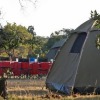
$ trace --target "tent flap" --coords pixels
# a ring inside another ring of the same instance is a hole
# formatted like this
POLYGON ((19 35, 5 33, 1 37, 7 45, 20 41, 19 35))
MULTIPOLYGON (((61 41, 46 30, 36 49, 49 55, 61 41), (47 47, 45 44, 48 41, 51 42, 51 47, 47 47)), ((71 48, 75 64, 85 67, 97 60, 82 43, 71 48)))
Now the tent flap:
POLYGON ((53 90, 58 91, 59 91, 68 95, 72 94, 70 92, 72 88, 73 87, 69 87, 63 84, 53 83, 46 83, 46 87, 48 88, 49 86, 49 89, 55 91, 53 90))

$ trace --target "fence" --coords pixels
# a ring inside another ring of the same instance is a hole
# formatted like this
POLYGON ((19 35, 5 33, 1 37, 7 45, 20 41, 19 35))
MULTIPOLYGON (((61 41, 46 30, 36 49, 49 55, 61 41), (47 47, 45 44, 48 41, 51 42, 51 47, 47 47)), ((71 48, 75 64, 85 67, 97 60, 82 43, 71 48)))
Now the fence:
POLYGON ((28 62, 17 62, 11 61, 13 62, 7 61, 0 61, 0 76, 2 76, 5 72, 8 76, 9 72, 14 74, 12 75, 15 76, 19 76, 24 75, 28 76, 35 75, 47 75, 48 72, 52 65, 52 63, 50 62, 39 62, 41 63, 37 62, 30 63, 28 62))

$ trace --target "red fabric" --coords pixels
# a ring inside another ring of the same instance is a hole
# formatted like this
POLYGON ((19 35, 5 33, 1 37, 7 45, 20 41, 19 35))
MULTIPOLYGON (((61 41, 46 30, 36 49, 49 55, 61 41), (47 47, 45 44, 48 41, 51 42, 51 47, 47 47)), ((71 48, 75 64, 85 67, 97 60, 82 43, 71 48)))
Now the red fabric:
POLYGON ((29 74, 34 75, 47 74, 52 64, 53 63, 47 62, 42 62, 40 63, 36 62, 28 64, 30 63, 28 62, 13 62, 5 61, 1 61, 0 64, 0 77, 3 73, 3 68, 2 67, 6 68, 4 67, 10 68, 11 68, 11 69, 15 76, 20 76, 22 74, 29 74))
POLYGON ((39 74, 39 70, 38 72, 39 67, 39 63, 35 63, 35 62, 31 64, 30 63, 31 74, 34 75, 39 74))
POLYGON ((51 66, 51 63, 47 62, 41 62, 40 64, 40 68, 39 72, 42 74, 47 74, 51 66))
POLYGON ((2 60, 0 63, 0 67, 2 67, 2 60))
POLYGON ((26 74, 24 75, 30 74, 29 65, 29 63, 27 62, 22 62, 21 65, 21 74, 26 74))
POLYGON ((0 63, 0 76, 4 75, 2 74, 5 73, 6 73, 7 69, 10 68, 10 62, 8 61, 3 61, 1 62, 0 63))
POLYGON ((21 65, 22 68, 27 69, 29 68, 29 63, 27 62, 22 62, 21 65))
POLYGON ((8 61, 2 61, 2 67, 10 67, 10 62, 8 61))
POLYGON ((15 62, 11 65, 13 66, 12 69, 14 76, 20 76, 21 74, 21 69, 20 71, 21 67, 21 63, 17 62, 15 62))
POLYGON ((13 68, 15 63, 13 62, 11 62, 10 64, 11 70, 13 68))
POLYGON ((0 69, 0 76, 4 75, 3 74, 3 72, 1 68, 0 69))

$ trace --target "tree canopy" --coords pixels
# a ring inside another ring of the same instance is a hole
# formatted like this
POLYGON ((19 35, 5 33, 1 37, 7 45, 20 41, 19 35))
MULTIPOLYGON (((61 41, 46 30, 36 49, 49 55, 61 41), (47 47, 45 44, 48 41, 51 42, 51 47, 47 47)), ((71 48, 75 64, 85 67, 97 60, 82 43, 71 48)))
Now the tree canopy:
POLYGON ((34 26, 30 25, 27 29, 26 27, 21 25, 17 25, 16 23, 6 23, 8 24, 4 26, 4 27, 0 29, 0 52, 3 51, 9 55, 9 56, 14 55, 12 56, 29 57, 37 57, 38 54, 41 58, 45 58, 47 53, 55 42, 59 41, 59 40, 64 38, 68 38, 68 37, 71 33, 74 30, 72 29, 64 29, 57 31, 56 31, 49 36, 51 37, 47 37, 37 36, 35 31, 34 30, 34 26))
POLYGON ((26 30, 28 29, 23 26, 19 25, 15 24, 17 23, 10 24, 12 23, 7 23, 7 26, 6 24, 2 30, 1 29, 0 35, 1 41, 0 39, 1 43, 0 47, 4 50, 5 50, 5 52, 9 55, 10 52, 11 54, 11 51, 19 47, 20 44, 24 44, 26 40, 32 39, 31 38, 31 34, 26 30))

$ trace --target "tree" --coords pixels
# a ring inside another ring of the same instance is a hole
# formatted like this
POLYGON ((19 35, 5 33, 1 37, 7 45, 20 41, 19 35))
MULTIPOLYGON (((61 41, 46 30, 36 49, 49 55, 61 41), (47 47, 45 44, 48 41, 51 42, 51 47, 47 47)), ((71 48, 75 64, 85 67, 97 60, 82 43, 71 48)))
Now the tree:
POLYGON ((37 43, 36 36, 36 32, 34 30, 34 25, 33 27, 32 25, 28 27, 28 32, 32 34, 32 38, 27 41, 31 46, 32 51, 34 47, 34 43, 35 45, 37 43))
MULTIPOLYGON (((34 30, 34 26, 29 26, 28 28, 28 32, 29 32, 33 35, 32 38, 33 39, 28 40, 28 44, 29 43, 31 47, 31 51, 30 49, 31 53, 33 53, 35 57, 37 56, 35 55, 39 54, 41 57, 41 54, 43 54, 44 47, 43 47, 46 42, 47 42, 46 39, 40 36, 36 36, 36 32, 34 30)), ((45 52, 44 50, 44 54, 45 56, 45 52)))
POLYGON ((28 1, 32 3, 33 5, 34 3, 34 7, 35 6, 38 0, 19 0, 20 5, 23 9, 24 5, 23 2, 26 1, 28 1))
POLYGON ((9 56, 15 55, 14 54, 14 50, 16 47, 17 49, 20 44, 24 44, 26 40, 30 39, 31 38, 31 34, 27 31, 27 27, 26 29, 25 27, 20 25, 16 25, 16 23, 10 24, 12 23, 6 23, 8 24, 4 26, 3 30, 0 34, 0 38, 1 38, 2 45, 0 45, 0 47, 2 47, 9 56))
POLYGON ((96 28, 100 28, 100 15, 95 9, 94 11, 91 11, 90 15, 91 13, 91 18, 95 20, 96 20, 95 26, 96 28))
POLYGON ((34 30, 34 25, 33 27, 32 25, 28 27, 28 32, 29 32, 34 36, 32 37, 36 36, 36 32, 34 30))
POLYGON ((54 43, 62 39, 67 39, 71 34, 74 30, 75 29, 68 29, 62 28, 64 29, 56 31, 53 33, 51 33, 50 38, 49 37, 47 44, 46 42, 46 46, 48 50, 52 47, 54 43))
MULTIPOLYGON (((95 28, 100 29, 100 14, 95 10, 96 11, 91 11, 90 15, 91 13, 91 18, 95 20, 95 24, 94 27, 97 27, 95 28)), ((96 46, 99 50, 100 46, 100 35, 97 35, 97 38, 95 42, 96 42, 96 46)))
POLYGON ((91 18, 94 19, 96 19, 96 21, 99 17, 100 19, 100 17, 99 13, 95 10, 93 11, 91 11, 90 15, 91 13, 91 18))

